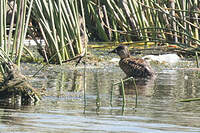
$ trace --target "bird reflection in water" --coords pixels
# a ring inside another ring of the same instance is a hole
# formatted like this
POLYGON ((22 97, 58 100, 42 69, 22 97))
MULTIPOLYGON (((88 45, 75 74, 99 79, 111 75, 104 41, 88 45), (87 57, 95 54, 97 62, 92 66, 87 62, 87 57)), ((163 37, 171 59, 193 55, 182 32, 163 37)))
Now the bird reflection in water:
MULTIPOLYGON (((153 94, 153 90, 155 86, 155 77, 151 77, 153 78, 147 78, 149 79, 143 78, 138 78, 131 80, 129 80, 125 82, 124 83, 125 94, 128 95, 135 95, 136 93, 136 88, 137 90, 139 95, 142 95, 149 96, 153 94)), ((119 88, 120 86, 119 90, 121 96, 123 94, 122 91, 122 87, 120 84, 119 88)))

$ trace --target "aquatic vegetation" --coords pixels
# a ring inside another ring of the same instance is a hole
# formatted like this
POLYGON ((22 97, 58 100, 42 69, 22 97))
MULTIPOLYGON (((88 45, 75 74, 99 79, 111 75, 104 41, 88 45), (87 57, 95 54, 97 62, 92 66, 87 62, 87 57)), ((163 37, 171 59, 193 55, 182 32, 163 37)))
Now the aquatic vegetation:
MULTIPOLYGON (((118 1, 108 0, 104 0, 100 2, 96 2, 89 0, 85 6, 86 21, 86 25, 90 34, 89 39, 93 40, 106 41, 102 43, 105 45, 94 45, 91 47, 96 47, 107 48, 115 45, 122 44, 128 44, 134 47, 146 49, 151 47, 156 48, 164 45, 175 51, 179 51, 188 54, 194 54, 196 51, 199 52, 199 29, 198 18, 199 16, 198 7, 200 3, 196 0, 188 1, 179 1, 181 0, 173 1, 163 1, 141 0, 126 0, 118 1)), ((160 49, 161 51, 165 49, 160 49)))
POLYGON ((188 99, 183 99, 179 101, 181 102, 189 102, 196 101, 200 101, 200 98, 192 98, 188 99))
POLYGON ((33 0, 27 1, 29 0, 14 0, 12 4, 13 8, 12 10, 11 21, 7 22, 7 11, 7 0, 1 0, 0 4, 1 12, 0 26, 1 24, 0 31, 0 65, 1 75, 3 75, 3 78, 1 82, 0 89, 0 97, 4 97, 8 98, 14 95, 20 95, 18 99, 22 98, 21 99, 20 103, 19 101, 20 106, 23 102, 29 103, 27 102, 36 102, 40 100, 40 95, 28 82, 28 81, 24 75, 22 75, 19 68, 20 68, 21 57, 22 57, 24 46, 24 40, 26 39, 26 35, 29 23, 30 16, 33 3, 33 0))
POLYGON ((60 0, 56 2, 57 1, 51 0, 47 0, 39 1, 41 0, 36 0, 34 4, 33 12, 34 20, 38 23, 41 34, 45 42, 45 46, 43 48, 40 43, 37 43, 39 52, 44 58, 46 62, 51 63, 57 63, 61 64, 73 58, 84 56, 87 48, 87 38, 85 25, 85 21, 83 9, 83 5, 82 0, 76 1, 68 1, 70 0, 64 1, 60 0), (50 61, 49 61, 52 56, 54 56, 52 60, 50 61))
POLYGON ((123 102, 123 104, 122 109, 123 107, 123 110, 126 105, 126 97, 125 90, 125 86, 124 82, 129 82, 129 84, 133 85, 133 87, 135 90, 135 96, 136 94, 135 101, 135 109, 137 107, 138 91, 136 83, 134 78, 132 77, 128 77, 130 78, 122 79, 121 80, 121 81, 114 83, 112 83, 111 90, 110 95, 111 93, 110 98, 110 104, 112 107, 113 95, 113 91, 116 85, 121 85, 120 88, 122 92, 123 102))
POLYGON ((8 5, 7 0, 2 0, 1 3, 1 17, 0 26, 1 24, 0 33, 1 33, 0 40, 0 45, 2 49, 9 57, 15 64, 16 62, 19 67, 20 65, 21 57, 23 52, 24 46, 24 40, 26 39, 26 35, 29 23, 33 2, 33 0, 30 0, 28 3, 28 0, 14 0, 12 4, 12 8, 14 9, 10 9, 12 13, 12 15, 8 18, 6 10, 7 12, 8 5), (12 19, 8 22, 6 22, 10 19, 12 19))

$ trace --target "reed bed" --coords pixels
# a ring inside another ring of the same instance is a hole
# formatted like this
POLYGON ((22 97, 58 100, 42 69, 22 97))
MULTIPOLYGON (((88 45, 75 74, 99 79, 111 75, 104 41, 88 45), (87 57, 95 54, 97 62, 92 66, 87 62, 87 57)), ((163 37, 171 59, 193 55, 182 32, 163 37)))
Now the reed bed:
MULTIPOLYGON (((26 39, 26 35, 29 23, 31 13, 33 2, 35 0, 14 0, 8 5, 8 1, 6 0, 1 0, 0 5, 0 15, 1 13, 0 22, 0 48, 1 46, 0 55, 0 62, 1 68, 0 66, 1 73, 3 77, 7 77, 4 75, 6 74, 4 69, 5 69, 9 68, 8 64, 17 64, 20 69, 20 63, 23 52, 24 46, 24 40, 26 39)), ((29 51, 28 49, 25 50, 29 51)))
POLYGON ((66 1, 62 0, 57 1, 53 0, 45 0, 41 1, 39 0, 35 0, 35 2, 33 12, 34 19, 38 22, 40 31, 45 42, 45 47, 41 52, 43 56, 46 60, 48 62, 50 58, 56 54, 55 58, 50 62, 54 63, 58 63, 61 64, 66 61, 77 56, 81 56, 84 55, 86 47, 87 47, 87 36, 85 32, 85 25, 83 7, 82 0, 77 1, 73 1, 67 0, 66 1))
MULTIPOLYGON (((28 0, 13 0, 13 1, 9 10, 7 0, 1 0, 0 7, 1 5, 1 9, 0 30, 0 46, 7 56, 11 60, 19 66, 20 66, 21 57, 23 52, 24 46, 24 40, 25 40, 29 22, 31 12, 33 3, 33 0, 29 0, 29 4, 28 5, 28 0), (10 16, 8 19, 8 12, 10 12, 10 16)), ((1 60, 6 62, 9 60, 1 60)))
POLYGON ((191 48, 195 51, 199 51, 199 28, 199 14, 200 14, 199 10, 200 2, 197 0, 188 0, 184 1, 180 0, 158 1, 154 0, 123 0, 119 1, 115 0, 107 0, 97 1, 87 0, 84 8, 85 10, 87 27, 89 32, 93 33, 95 34, 91 34, 90 38, 94 38, 101 41, 114 41, 121 42, 140 41, 144 41, 144 46, 149 42, 156 42, 156 46, 160 44, 169 45, 174 44, 182 48, 191 48))
MULTIPOLYGON (((11 98, 15 99, 18 94, 19 96, 17 101, 13 101, 11 102, 16 102, 21 101, 19 102, 20 106, 24 102, 30 103, 31 102, 36 102, 40 100, 41 99, 40 95, 29 83, 27 79, 24 75, 22 75, 19 68, 20 68, 20 64, 23 52, 24 48, 25 49, 24 44, 24 40, 25 40, 28 27, 32 8, 34 0, 13 0, 8 7, 8 1, 6 0, 1 0, 0 3, 0 16, 1 14, 0 21, 0 71, 2 76, 3 74, 3 78, 0 84, 0 98, 11 98), (10 6, 10 9, 7 8, 10 6)), ((26 50, 29 51, 27 48, 26 50)))

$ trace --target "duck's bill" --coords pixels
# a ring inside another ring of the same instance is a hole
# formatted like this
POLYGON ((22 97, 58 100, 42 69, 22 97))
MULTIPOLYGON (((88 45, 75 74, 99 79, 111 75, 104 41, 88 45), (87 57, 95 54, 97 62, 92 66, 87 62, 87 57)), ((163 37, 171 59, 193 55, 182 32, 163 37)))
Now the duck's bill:
POLYGON ((111 53, 117 53, 116 49, 115 49, 111 51, 108 52, 111 53))

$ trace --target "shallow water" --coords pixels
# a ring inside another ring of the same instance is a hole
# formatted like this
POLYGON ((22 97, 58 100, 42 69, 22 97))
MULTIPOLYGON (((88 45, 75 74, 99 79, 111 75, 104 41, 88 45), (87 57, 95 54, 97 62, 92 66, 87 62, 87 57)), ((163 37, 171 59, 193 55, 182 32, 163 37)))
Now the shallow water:
MULTIPOLYGON (((139 95, 136 109, 135 107, 135 95, 134 86, 129 84, 125 86, 126 100, 126 105, 123 106, 123 100, 121 94, 120 87, 116 86, 114 90, 112 104, 110 101, 111 84, 118 81, 126 75, 116 66, 103 65, 99 67, 79 67, 77 69, 66 66, 61 67, 57 66, 48 67, 40 72, 32 82, 33 86, 39 88, 43 87, 46 88, 46 95, 39 104, 27 106, 19 106, 15 105, 3 106, 0 107, 0 133, 21 132, 19 133, 44 132, 120 132, 143 133, 196 133, 200 132, 200 101, 183 103, 179 102, 179 100, 186 98, 200 97, 200 84, 199 80, 200 76, 199 72, 195 70, 183 69, 174 69, 174 67, 164 67, 159 69, 155 67, 157 75, 155 79, 149 80, 144 83, 139 81, 136 81, 139 95), (84 86, 86 87, 84 92, 84 86)), ((22 64, 24 74, 28 76, 34 74, 39 67, 31 64, 22 64)))

